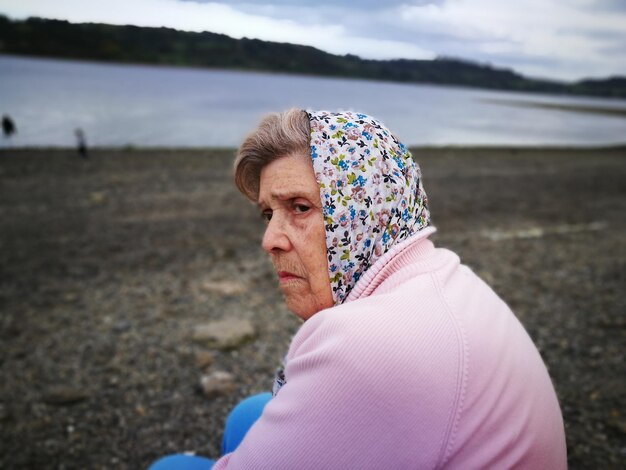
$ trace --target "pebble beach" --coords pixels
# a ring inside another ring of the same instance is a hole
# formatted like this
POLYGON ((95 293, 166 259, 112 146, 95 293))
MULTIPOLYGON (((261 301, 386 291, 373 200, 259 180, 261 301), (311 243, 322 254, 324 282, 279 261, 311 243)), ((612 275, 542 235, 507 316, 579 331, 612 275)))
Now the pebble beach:
MULTIPOLYGON (((93 149, 85 160, 73 150, 5 149, 0 152, 0 468, 101 469, 141 469, 163 454, 186 451, 217 458, 225 415, 242 397, 271 389, 274 372, 301 322, 285 309, 272 268, 260 247, 263 225, 255 206, 240 196, 232 182, 233 149, 157 150, 128 148, 121 150, 93 149)), ((432 238, 437 246, 452 249, 510 305, 539 349, 554 383, 564 416, 570 468, 623 468, 626 457, 626 147, 570 149, 564 148, 449 148, 413 148, 413 156, 421 166, 436 233, 432 238)))

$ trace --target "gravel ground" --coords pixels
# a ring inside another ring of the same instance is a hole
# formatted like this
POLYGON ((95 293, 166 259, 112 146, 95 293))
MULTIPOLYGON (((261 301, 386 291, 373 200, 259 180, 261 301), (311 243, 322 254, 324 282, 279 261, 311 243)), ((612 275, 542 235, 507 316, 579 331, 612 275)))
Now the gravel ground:
MULTIPOLYGON (((270 389, 274 370, 299 324, 283 307, 270 265, 259 248, 263 226, 254 207, 237 194, 230 180, 232 150, 130 150, 120 151, 94 150, 89 161, 81 161, 73 152, 57 150, 7 150, 0 152, 0 371, 0 468, 50 468, 55 469, 144 468, 157 456, 186 449, 217 457, 224 416, 241 397, 270 389), (191 340, 195 325, 224 318, 250 320, 258 332, 256 338, 232 350, 211 350, 191 340), (217 370, 233 373, 237 391, 227 396, 207 399, 199 385, 201 374, 217 370)), ((434 241, 455 251, 510 304, 541 351, 557 389, 565 418, 570 468, 623 468, 626 461, 625 284, 626 274, 626 148, 577 150, 555 149, 450 149, 416 149, 437 230, 434 241)))

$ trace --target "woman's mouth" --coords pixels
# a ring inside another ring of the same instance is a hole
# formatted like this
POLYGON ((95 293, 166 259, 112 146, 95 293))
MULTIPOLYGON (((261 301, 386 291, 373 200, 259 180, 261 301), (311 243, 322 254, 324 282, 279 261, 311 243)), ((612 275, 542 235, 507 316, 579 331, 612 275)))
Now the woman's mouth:
POLYGON ((278 275, 279 281, 281 283, 290 281, 298 279, 302 279, 301 277, 294 274, 290 272, 284 271, 278 271, 278 275))

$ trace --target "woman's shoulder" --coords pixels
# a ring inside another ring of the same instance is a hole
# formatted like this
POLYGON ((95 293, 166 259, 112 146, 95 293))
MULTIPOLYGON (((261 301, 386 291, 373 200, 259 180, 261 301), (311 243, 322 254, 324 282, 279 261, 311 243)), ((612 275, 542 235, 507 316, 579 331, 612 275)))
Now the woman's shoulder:
MULTIPOLYGON (((293 339, 287 359, 317 352, 324 354, 325 360, 340 363, 342 367, 363 373, 362 381, 369 382, 377 375, 382 380, 390 380, 398 384, 406 381, 409 387, 421 373, 432 374, 433 368, 447 371, 444 377, 433 381, 445 381, 452 385, 457 383, 464 366, 465 343, 456 318, 450 311, 441 293, 434 289, 424 289, 418 301, 408 300, 396 291, 360 299, 319 312, 304 324, 293 339)), ((407 285, 401 288, 414 295, 416 291, 407 285)))
POLYGON ((379 430, 402 441, 407 440, 404 452, 413 455, 422 454, 418 460, 426 459, 430 467, 434 466, 453 440, 464 393, 466 361, 463 341, 452 316, 444 312, 444 303, 435 292, 430 303, 415 311, 415 304, 403 305, 394 301, 386 294, 368 297, 320 312, 305 323, 292 342, 287 360, 287 384, 306 382, 307 386, 315 389, 317 396, 332 401, 333 405, 353 412, 355 421, 368 420, 378 423, 379 430), (357 414, 361 408, 368 411, 363 417, 357 414))

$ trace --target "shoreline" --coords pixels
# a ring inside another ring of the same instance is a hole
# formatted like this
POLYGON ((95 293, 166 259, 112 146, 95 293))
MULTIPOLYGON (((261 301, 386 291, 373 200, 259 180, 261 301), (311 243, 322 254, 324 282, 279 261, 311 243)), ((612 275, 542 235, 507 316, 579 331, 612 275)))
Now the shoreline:
POLYGON ((611 107, 605 106, 577 105, 572 105, 561 103, 553 103, 536 101, 522 100, 490 99, 481 99, 484 102, 506 106, 519 107, 539 108, 555 110, 567 112, 571 112, 606 115, 622 118, 626 118, 626 108, 611 107))
MULTIPOLYGON (((411 152, 426 151, 437 151, 452 150, 464 152, 469 151, 487 151, 491 152, 508 151, 523 151, 534 152, 546 150, 551 151, 626 151, 626 142, 602 145, 593 144, 585 145, 563 145, 559 144, 521 145, 482 144, 478 145, 470 144, 453 144, 431 145, 408 146, 411 152)), ((89 150, 100 152, 128 153, 139 152, 159 153, 164 152, 168 153, 187 152, 236 152, 238 148, 229 146, 157 147, 125 145, 126 146, 90 146, 89 150)), ((76 152, 76 146, 24 146, 20 147, 0 147, 0 153, 19 152, 76 152)))
MULTIPOLYGON (((612 94, 601 94, 590 92, 586 93, 572 90, 566 91, 535 90, 492 87, 485 83, 479 84, 445 83, 441 82, 394 80, 377 77, 336 75, 325 73, 316 73, 310 72, 241 67, 234 66, 230 67, 205 65, 162 63, 143 61, 122 61, 114 59, 98 59, 91 57, 65 57, 54 55, 43 55, 35 53, 29 54, 19 54, 11 52, 2 52, 0 56, 29 59, 86 63, 119 66, 127 66, 180 69, 197 70, 201 71, 206 70, 222 72, 235 72, 266 75, 279 75, 289 77, 307 77, 331 80, 346 80, 362 82, 369 82, 390 83, 399 85, 471 90, 486 91, 520 94, 535 96, 583 98, 605 100, 625 100, 625 96, 616 96, 612 94)), ((572 86, 578 83, 593 79, 584 77, 574 81, 555 81, 566 86, 572 86)), ((534 77, 521 76, 525 80, 556 83, 552 80, 534 77)), ((609 80, 613 77, 606 77, 598 80, 609 80)), ((462 64, 463 60, 457 62, 462 64)))

